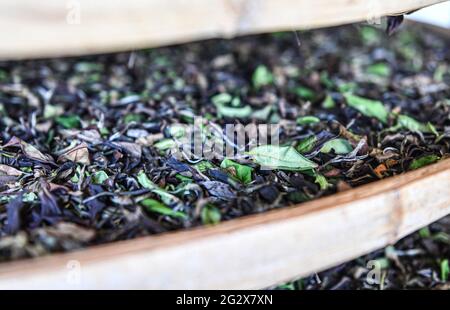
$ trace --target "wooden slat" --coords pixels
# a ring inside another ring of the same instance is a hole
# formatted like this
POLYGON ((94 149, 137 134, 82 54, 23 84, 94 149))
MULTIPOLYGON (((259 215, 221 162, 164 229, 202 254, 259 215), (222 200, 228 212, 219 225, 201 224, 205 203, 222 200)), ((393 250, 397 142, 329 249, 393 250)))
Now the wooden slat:
POLYGON ((410 0, 394 1, 370 0, 183 0, 42 0, 1 0, 0 5, 0 59, 15 59, 87 54, 126 50, 157 46, 215 37, 229 37, 252 33, 321 27, 365 20, 370 17, 401 13, 443 1, 444 0, 410 0))
POLYGON ((0 264, 0 289, 26 288, 41 289, 45 288, 62 289, 99 289, 240 289, 261 288, 327 268, 395 242, 400 238, 450 213, 450 158, 433 165, 328 197, 302 204, 296 207, 282 209, 226 222, 214 227, 194 229, 95 247, 82 251, 4 264, 0 264), (73 259, 80 264, 79 274, 67 267, 73 265, 73 259))

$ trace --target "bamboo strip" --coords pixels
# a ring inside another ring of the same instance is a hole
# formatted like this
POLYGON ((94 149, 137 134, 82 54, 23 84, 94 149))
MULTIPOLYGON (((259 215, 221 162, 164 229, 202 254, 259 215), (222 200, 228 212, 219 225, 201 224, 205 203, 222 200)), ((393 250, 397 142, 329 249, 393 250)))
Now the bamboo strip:
POLYGON ((404 0, 400 1, 364 0, 172 0, 63 0, 9 0, 0 2, 0 59, 19 59, 77 55, 137 49, 218 37, 233 37, 239 35, 264 32, 322 27, 366 20, 374 17, 405 12, 443 1, 444 0, 404 0))

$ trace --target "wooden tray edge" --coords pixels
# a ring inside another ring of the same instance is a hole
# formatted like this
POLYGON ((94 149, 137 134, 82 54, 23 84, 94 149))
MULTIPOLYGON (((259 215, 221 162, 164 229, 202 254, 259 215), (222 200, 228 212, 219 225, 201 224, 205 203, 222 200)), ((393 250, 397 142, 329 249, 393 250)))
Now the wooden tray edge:
POLYGON ((406 12, 444 1, 444 0, 375 1, 359 0, 317 0, 313 1, 287 0, 149 0, 133 0, 121 1, 99 0, 94 1, 88 0, 67 1, 53 0, 40 1, 30 0, 16 0, 12 1, 0 1, 0 29, 6 30, 0 32, 0 59, 15 59, 53 57, 103 53, 146 48, 212 38, 229 38, 240 35, 274 31, 317 28, 367 20, 387 15, 393 15, 406 12))

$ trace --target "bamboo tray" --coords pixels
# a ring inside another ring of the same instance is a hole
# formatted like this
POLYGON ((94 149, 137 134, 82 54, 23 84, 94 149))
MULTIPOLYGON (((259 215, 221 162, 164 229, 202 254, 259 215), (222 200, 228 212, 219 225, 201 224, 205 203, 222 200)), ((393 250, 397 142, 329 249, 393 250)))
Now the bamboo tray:
MULTIPOLYGON (((74 252, 0 264, 0 289, 229 289, 247 289, 262 288, 328 268, 388 245, 450 213, 450 159, 445 159, 434 165, 366 185, 341 193, 295 206, 232 220, 213 227, 203 227, 97 246, 74 252)), ((134 24, 122 31, 119 27, 113 27, 112 32, 119 36, 98 41, 101 31, 93 29, 92 36, 84 36, 87 30, 74 30, 79 40, 71 41, 55 34, 59 44, 49 36, 42 41, 20 42, 4 31, 0 32, 0 41, 13 44, 0 44, 0 58, 40 57, 119 50, 134 47, 159 45, 207 37, 286 29, 295 21, 295 28, 311 25, 312 18, 303 11, 302 15, 308 22, 291 15, 282 21, 276 18, 255 24, 256 19, 241 16, 243 26, 226 30, 215 28, 219 23, 201 33, 197 27, 207 20, 184 24, 188 28, 176 33, 174 28, 158 39, 148 33, 121 41, 134 24), (248 18, 254 22, 243 23, 248 18)), ((361 19, 362 11, 356 8, 364 1, 316 0, 315 5, 324 5, 329 2, 355 5, 353 10, 340 9, 341 15, 331 22, 323 19, 313 26, 342 23, 361 19)), ((397 13, 441 1, 391 1, 386 12, 397 13)), ((269 12, 280 12, 289 1, 291 11, 307 2, 283 0, 278 1, 262 0, 251 3, 272 3, 273 10, 257 12, 268 17, 269 12)), ((13 27, 14 18, 3 18, 9 2, 0 2, 0 26, 13 27)), ((191 0, 187 2, 205 5, 224 3, 242 3, 242 1, 191 0)), ((60 19, 55 19, 37 21, 39 31, 58 23, 60 19)), ((45 8, 57 7, 55 0, 40 3, 45 8)), ((90 9, 95 8, 94 1, 79 0, 90 9)), ((430 26, 430 31, 439 31, 448 36, 449 31, 430 26)), ((33 21, 23 23, 20 29, 30 29, 33 21)), ((15 0, 20 5, 33 3, 28 0, 15 0)), ((152 0, 149 4, 163 6, 162 1, 152 0)), ((180 5, 187 3, 181 0, 170 0, 180 5)), ((123 16, 122 26, 131 20, 123 16)), ((25 38, 31 34, 21 33, 18 38, 25 38)), ((131 0, 127 3, 138 3, 138 0, 131 0)), ((27 14, 19 10, 16 15, 27 14)), ((95 3, 106 3, 102 0, 96 0, 95 3)))
POLYGON ((14 59, 62 56, 109 52, 158 46, 216 37, 231 37, 239 35, 264 32, 322 27, 361 21, 381 16, 400 14, 445 0, 402 0, 394 1, 372 0, 182 0, 44 0, 2 0, 0 6, 0 59, 14 59))

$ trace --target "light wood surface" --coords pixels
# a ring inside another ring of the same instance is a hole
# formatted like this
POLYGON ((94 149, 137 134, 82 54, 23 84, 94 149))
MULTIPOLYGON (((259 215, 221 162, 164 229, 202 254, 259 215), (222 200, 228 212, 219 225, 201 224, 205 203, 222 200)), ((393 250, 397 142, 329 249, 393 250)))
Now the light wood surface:
POLYGON ((234 36, 253 33, 321 27, 366 20, 378 16, 401 13, 443 1, 444 0, 409 0, 395 1, 373 0, 192 0, 7 0, 1 0, 0 5, 0 59, 16 59, 88 54, 127 50, 185 42, 199 39, 234 36))
POLYGON ((10 263, 0 264, 0 289, 28 288, 39 289, 49 288, 56 289, 247 289, 260 288, 325 269, 395 242, 404 236, 450 213, 450 158, 436 164, 331 196, 292 207, 237 219, 212 227, 200 228, 93 247, 87 250, 10 263), (79 268, 71 269, 79 264, 79 268))

